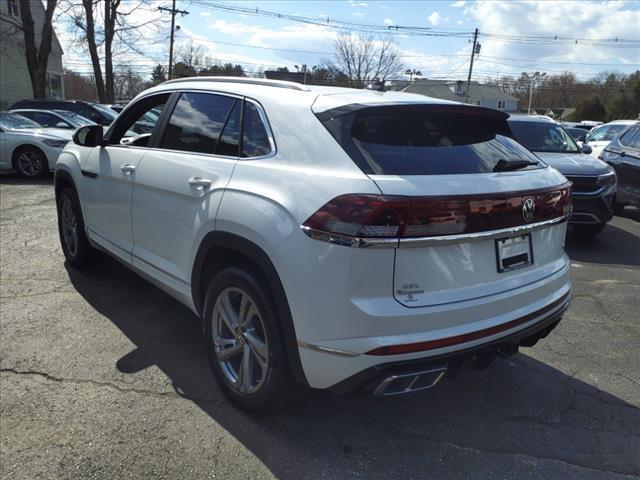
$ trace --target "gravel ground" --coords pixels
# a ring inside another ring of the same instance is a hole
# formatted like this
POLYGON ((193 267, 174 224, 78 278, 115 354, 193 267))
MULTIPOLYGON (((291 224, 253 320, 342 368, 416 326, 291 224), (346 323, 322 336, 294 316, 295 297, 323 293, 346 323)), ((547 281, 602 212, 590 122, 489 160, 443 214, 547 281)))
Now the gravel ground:
POLYGON ((640 213, 632 208, 613 220, 597 240, 586 242, 570 237, 566 248, 572 258, 575 300, 561 324, 547 339, 517 356, 495 362, 489 370, 469 372, 420 394, 383 399, 357 394, 340 397, 324 392, 312 392, 303 404, 285 413, 251 416, 232 408, 214 383, 199 341, 199 323, 191 312, 114 261, 107 260, 89 274, 65 268, 57 236, 54 196, 51 181, 24 182, 10 175, 0 177, 0 478, 13 479, 213 478, 220 479, 378 479, 455 479, 478 478, 556 479, 632 478, 640 473, 640 213))

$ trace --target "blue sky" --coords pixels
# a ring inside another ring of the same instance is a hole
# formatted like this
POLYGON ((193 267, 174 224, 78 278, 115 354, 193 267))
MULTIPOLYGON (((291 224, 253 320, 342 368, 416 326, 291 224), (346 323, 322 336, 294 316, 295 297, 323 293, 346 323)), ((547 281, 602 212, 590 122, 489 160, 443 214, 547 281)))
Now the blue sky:
MULTIPOLYGON (((484 80, 506 74, 518 74, 523 71, 545 71, 551 74, 568 70, 576 72, 581 78, 589 78, 604 70, 628 73, 640 68, 640 45, 623 46, 622 39, 631 39, 640 42, 640 1, 541 1, 537 2, 485 0, 477 1, 373 1, 369 0, 297 1, 254 1, 178 0, 177 8, 190 11, 189 15, 176 18, 180 28, 176 38, 178 46, 191 42, 199 46, 211 62, 240 62, 247 70, 258 71, 275 67, 306 64, 310 67, 319 63, 322 58, 330 58, 338 29, 216 9, 210 5, 216 3, 315 18, 326 18, 358 23, 385 26, 410 26, 428 28, 430 33, 448 32, 461 33, 459 37, 416 36, 399 33, 395 35, 405 67, 419 69, 426 78, 466 78, 471 47, 470 38, 475 27, 479 29, 482 48, 474 69, 474 79, 484 80), (578 40, 524 40, 513 38, 502 38, 496 35, 550 37, 570 37, 578 40), (582 39, 613 39, 618 37, 619 43, 593 43, 582 39), (296 52, 288 50, 305 50, 313 53, 296 52)), ((125 55, 118 60, 124 64, 130 60, 145 74, 152 64, 168 60, 168 24, 158 21, 154 39, 140 48, 145 52, 140 56, 125 55)), ((80 67, 87 57, 62 34, 68 66, 80 67)), ((147 12, 138 12, 141 21, 157 14, 156 6, 169 6, 170 0, 155 2, 147 12)))

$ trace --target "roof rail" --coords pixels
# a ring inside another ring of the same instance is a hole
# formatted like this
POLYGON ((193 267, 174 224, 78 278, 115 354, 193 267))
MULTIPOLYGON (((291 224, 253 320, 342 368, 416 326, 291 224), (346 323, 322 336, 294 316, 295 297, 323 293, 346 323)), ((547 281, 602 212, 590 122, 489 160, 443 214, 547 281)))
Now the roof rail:
POLYGON ((303 85, 293 82, 266 79, 242 77, 216 76, 202 76, 198 77, 188 77, 166 81, 162 84, 169 84, 187 82, 209 82, 232 83, 240 83, 267 86, 280 88, 284 88, 301 91, 310 91, 310 89, 303 85))

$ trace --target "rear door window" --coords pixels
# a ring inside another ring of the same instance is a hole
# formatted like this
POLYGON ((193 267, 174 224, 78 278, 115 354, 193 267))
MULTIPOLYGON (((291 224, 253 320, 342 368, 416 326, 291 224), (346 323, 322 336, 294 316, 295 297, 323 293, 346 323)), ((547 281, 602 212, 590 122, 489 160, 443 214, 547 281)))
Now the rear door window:
MULTIPOLYGON (((327 129, 360 168, 367 174, 386 175, 432 175, 486 173, 492 172, 500 160, 527 160, 538 163, 538 159, 509 136, 510 132, 504 117, 494 116, 492 112, 474 107, 451 107, 443 108, 421 105, 402 105, 396 106, 368 107, 333 117, 326 111, 318 116, 327 129)), ((539 168, 537 165, 525 168, 539 168)))
POLYGON ((213 154, 216 150, 219 138, 228 117, 236 101, 234 98, 218 95, 202 93, 182 93, 168 121, 161 140, 160 148, 175 150, 213 154))
POLYGON ((624 145, 625 146, 632 146, 632 145, 634 138, 633 138, 636 133, 640 132, 640 128, 636 127, 633 127, 628 130, 621 136, 619 140, 620 144, 624 145))

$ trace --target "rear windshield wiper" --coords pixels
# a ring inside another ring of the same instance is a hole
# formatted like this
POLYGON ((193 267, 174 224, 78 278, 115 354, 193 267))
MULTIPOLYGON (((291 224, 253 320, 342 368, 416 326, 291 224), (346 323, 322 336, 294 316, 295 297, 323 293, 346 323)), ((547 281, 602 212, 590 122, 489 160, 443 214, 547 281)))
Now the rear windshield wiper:
POLYGON ((524 159, 500 159, 496 164, 493 169, 494 172, 500 172, 518 170, 527 167, 527 166, 538 165, 538 162, 524 159))

